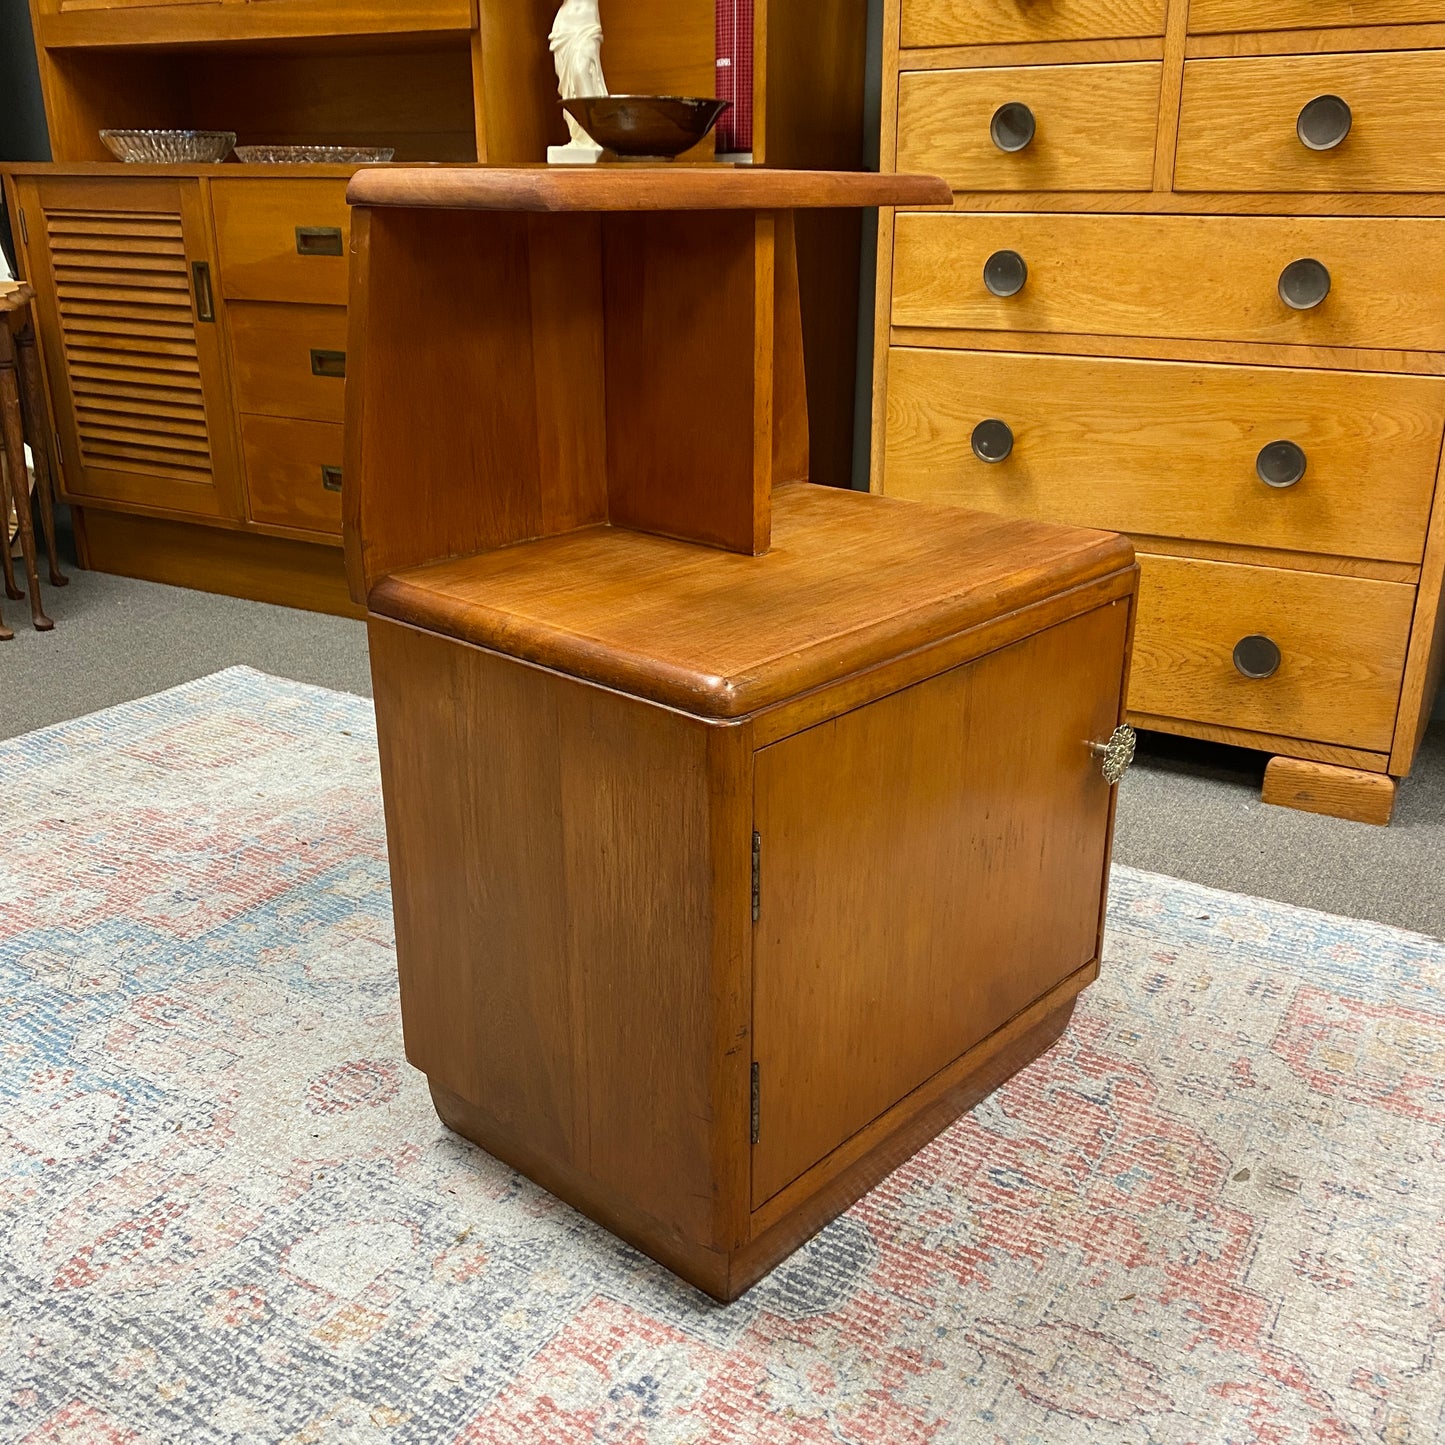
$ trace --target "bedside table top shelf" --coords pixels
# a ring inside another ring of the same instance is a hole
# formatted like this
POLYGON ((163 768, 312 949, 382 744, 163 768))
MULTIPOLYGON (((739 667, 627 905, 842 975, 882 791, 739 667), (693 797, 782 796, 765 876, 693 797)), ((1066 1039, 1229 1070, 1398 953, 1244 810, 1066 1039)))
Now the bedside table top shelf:
POLYGON ((948 190, 937 178, 694 167, 612 166, 581 171, 471 167, 390 168, 353 178, 352 368, 347 381, 347 550, 352 596, 364 605, 378 582, 396 572, 604 523, 751 555, 769 550, 772 485, 809 479, 807 394, 792 209, 946 203, 948 190), (426 438, 426 467, 416 468, 416 438, 426 438))

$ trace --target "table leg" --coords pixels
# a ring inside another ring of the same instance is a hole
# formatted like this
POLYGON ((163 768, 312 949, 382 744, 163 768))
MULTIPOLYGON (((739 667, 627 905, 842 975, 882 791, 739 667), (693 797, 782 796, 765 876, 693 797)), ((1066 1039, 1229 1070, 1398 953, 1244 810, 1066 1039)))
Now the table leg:
POLYGON ((58 458, 53 467, 40 371, 36 335, 33 325, 28 321, 15 337, 22 392, 22 411, 30 440, 40 504, 41 523, 45 541, 50 584, 58 587, 68 585, 68 578, 60 569, 57 551, 55 527, 55 481, 58 476, 58 458))
POLYGON ((0 325, 0 425, 10 476, 11 498, 16 514, 29 591, 32 622, 36 630, 45 631, 53 628, 53 622, 43 611, 37 565, 35 541, 29 501, 28 473, 26 467, 16 360, 12 334, 8 325, 0 325))
MULTIPOLYGON (((0 568, 3 572, 5 595, 12 599, 22 599, 25 594, 18 586, 15 576, 9 532, 10 494, 9 479, 5 469, 0 466, 0 568)), ((0 441, 0 450, 4 442, 0 441)))

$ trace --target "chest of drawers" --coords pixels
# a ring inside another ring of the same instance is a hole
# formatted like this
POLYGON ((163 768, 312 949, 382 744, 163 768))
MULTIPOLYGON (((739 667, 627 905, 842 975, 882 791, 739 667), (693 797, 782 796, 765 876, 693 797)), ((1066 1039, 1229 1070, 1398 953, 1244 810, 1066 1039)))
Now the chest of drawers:
POLYGON ((1137 724, 1268 751, 1265 799, 1371 821, 1386 821, 1430 717, 1442 670, 1445 502, 1440 485, 1445 382, 1445 1, 1362 6, 1262 4, 1257 0, 1064 0, 1044 8, 1020 0, 891 0, 885 15, 883 167, 941 172, 955 189, 953 213, 885 212, 881 220, 872 487, 886 493, 1130 533, 1143 570, 1128 707, 1137 724))

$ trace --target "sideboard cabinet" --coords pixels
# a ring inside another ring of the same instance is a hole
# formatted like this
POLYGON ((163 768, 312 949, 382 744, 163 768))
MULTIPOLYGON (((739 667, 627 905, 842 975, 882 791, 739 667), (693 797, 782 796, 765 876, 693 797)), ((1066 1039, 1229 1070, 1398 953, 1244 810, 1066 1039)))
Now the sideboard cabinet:
MULTIPOLYGON (((197 127, 236 131, 239 144, 390 145, 399 161, 529 164, 565 135, 547 39, 557 0, 410 0, 404 7, 352 0, 168 0, 157 5, 98 0, 31 0, 54 163, 1 166, 24 276, 38 289, 37 313, 64 498, 73 505, 82 563, 99 569, 295 605, 352 613, 339 555, 349 222, 343 194, 356 166, 292 165, 137 166, 112 161, 98 136, 102 127, 197 127)), ((754 162, 778 166, 859 167, 863 149, 864 14, 845 0, 759 0, 755 37, 754 162)), ((847 484, 851 476, 860 227, 856 213, 817 213, 800 223, 798 243, 815 479, 847 484)), ((613 90, 713 94, 716 81, 715 0, 635 0, 605 8, 605 70, 613 90)))
POLYGON ((1059 0, 890 0, 885 10, 883 167, 940 172, 951 181, 953 213, 883 213, 875 354, 873 488, 886 493, 1130 533, 1143 569, 1128 706, 1136 725, 1267 751, 1265 800, 1384 823, 1430 718, 1444 653, 1445 491, 1440 485, 1445 376, 1445 2, 1256 4, 1254 0, 1059 0))

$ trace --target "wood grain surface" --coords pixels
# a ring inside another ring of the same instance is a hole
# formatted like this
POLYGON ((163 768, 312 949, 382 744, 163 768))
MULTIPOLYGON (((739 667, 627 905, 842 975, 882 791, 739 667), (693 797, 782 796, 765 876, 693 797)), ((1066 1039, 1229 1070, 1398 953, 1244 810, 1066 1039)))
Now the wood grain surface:
POLYGON ((1190 36, 1185 47, 1185 55, 1190 59, 1254 55, 1321 54, 1352 51, 1373 52, 1438 48, 1445 43, 1445 22, 1437 5, 1429 7, 1436 23, 1338 25, 1307 29, 1271 30, 1190 36))
POLYGON ((1392 777, 1307 760, 1278 756, 1270 759, 1266 769, 1261 796, 1263 802, 1368 824, 1388 825, 1392 818, 1397 790, 1397 783, 1392 777))
POLYGON ((1371 772, 1388 772, 1389 754, 1320 743, 1305 739, 1189 719, 1164 717, 1129 708, 1127 720, 1140 730, 1192 737, 1229 746, 1310 759, 1371 772))
POLYGON ((906 170, 940 174, 958 191, 1148 190, 1152 182, 1162 67, 1156 63, 1032 66, 905 72, 898 82, 898 165, 906 170), (1028 105, 1038 126, 1033 139, 1021 152, 1005 153, 993 143, 989 122, 998 108, 1012 101, 1028 105))
POLYGON ((358 172, 347 191, 350 205, 428 207, 513 211, 598 211, 771 210, 813 208, 862 208, 891 205, 927 206, 947 204, 951 198, 946 184, 936 177, 848 172, 798 171, 702 166, 669 167, 665 162, 656 166, 546 167, 516 168, 396 167, 358 172))
POLYGON ((337 423, 242 415, 240 422, 249 516, 255 521, 328 534, 339 540, 342 520, 341 493, 324 486, 323 467, 343 467, 343 428, 337 423))
POLYGON ((89 568, 172 585, 352 617, 364 615, 348 598, 340 550, 336 546, 211 527, 198 527, 184 522, 91 507, 84 510, 89 568))
POLYGON ((1063 0, 1038 6, 1030 0, 901 0, 901 45, 907 47, 1147 36, 1163 34, 1165 0, 1063 0))
POLYGON ((216 229, 222 294, 229 299, 304 303, 342 306, 346 305, 350 222, 343 180, 212 181, 209 191, 216 229), (339 255, 301 254, 296 233, 300 227, 338 229, 341 233, 339 255))
POLYGON ((1354 0, 1190 0, 1190 31, 1196 33, 1273 30, 1318 29, 1332 26, 1375 25, 1440 21, 1442 9, 1436 0, 1354 0))
POLYGON ((66 499, 115 501, 219 520, 239 519, 243 512, 240 465, 228 416, 231 403, 226 351, 220 325, 199 319, 194 266, 216 268, 200 183, 193 180, 155 177, 132 182, 116 165, 108 178, 35 175, 16 180, 17 208, 27 215, 29 275, 37 291, 33 310, 44 338, 53 417, 62 456, 62 494, 66 499))
POLYGON ((470 0, 411 0, 403 7, 370 0, 305 0, 304 5, 272 2, 254 5, 161 3, 112 5, 107 3, 81 9, 36 8, 38 44, 45 47, 103 47, 231 41, 253 42, 300 37, 381 34, 396 32, 466 32, 474 22, 470 0))
POLYGON ((345 378, 313 373, 311 351, 347 352, 347 317, 345 307, 239 301, 226 306, 226 323, 230 332, 236 407, 238 412, 340 423, 344 417, 345 378))
POLYGON ((763 884, 754 954, 754 1052, 759 1068, 761 1128, 753 1154, 752 1199, 755 1209, 889 1107, 1093 958, 1100 915, 1111 793, 1085 743, 1113 731, 1119 712, 1128 603, 1116 603, 760 751, 756 767, 756 827, 761 839, 763 884))
POLYGON ((1176 363, 894 348, 889 370, 886 484, 888 494, 1140 534, 1420 563, 1445 423, 1445 379, 1302 370, 1288 371, 1176 363), (1262 446, 1291 440, 1306 452, 1306 475, 1293 487, 1278 489, 1261 482, 1255 466, 1262 446), (981 463, 970 450, 971 430, 987 417, 1004 421, 1014 433, 1013 451, 1001 464, 981 463))
POLYGON ((1369 54, 1190 60, 1184 64, 1182 108, 1174 184, 1181 191, 1320 191, 1439 192, 1445 167, 1445 50, 1369 54), (1320 95, 1339 95, 1351 109, 1351 127, 1345 139, 1334 149, 1313 152, 1300 141, 1296 129, 1300 110, 1320 95))
POLYGON ((781 487, 775 494, 773 549, 760 558, 726 554, 656 537, 601 526, 396 574, 372 588, 372 611, 707 716, 735 717, 866 669, 880 661, 997 619, 1072 585, 1128 569, 1133 554, 1127 542, 1113 534, 1054 527, 896 501, 807 485, 781 487))
POLYGON ((605 220, 602 261, 604 282, 608 515, 615 524, 749 553, 766 551, 770 533, 773 359, 774 235, 772 219, 744 212, 610 215, 605 220))
POLYGON ((1007 215, 974 216, 910 213, 898 216, 895 246, 893 322, 898 325, 1247 341, 1347 347, 1445 348, 1445 225, 1433 220, 1395 220, 1388 224, 1353 218, 1007 215), (1302 257, 1320 260, 1332 275, 1331 292, 1315 310, 1293 311, 1277 294, 1278 279, 1285 266, 1302 257), (1010 298, 995 298, 982 285, 983 262, 999 248, 1019 251, 1030 269, 1023 291, 1010 298))
POLYGON ((1436 475, 1435 500, 1428 531, 1424 562, 1419 580, 1418 603, 1413 624, 1391 760, 1391 772, 1398 777, 1406 777, 1431 722, 1445 672, 1445 451, 1436 475))
POLYGON ((1392 739, 1416 592, 1410 585, 1144 554, 1129 701, 1131 710, 1387 752, 1392 739), (1235 667, 1231 656, 1238 641, 1254 634, 1273 639, 1282 655, 1278 672, 1263 681, 1245 678, 1235 667))
POLYGON ((732 1148, 744 1152, 747 1099, 746 1002, 741 986, 748 917, 747 795, 718 775, 743 767, 740 734, 380 620, 370 633, 393 888, 405 1047, 409 1061, 539 1153, 571 1166, 683 1236, 712 1247, 730 1244, 727 1199, 715 1187, 714 1122, 733 1109, 732 1148), (714 895, 714 789, 721 787, 735 863, 716 874, 729 890, 714 895))

